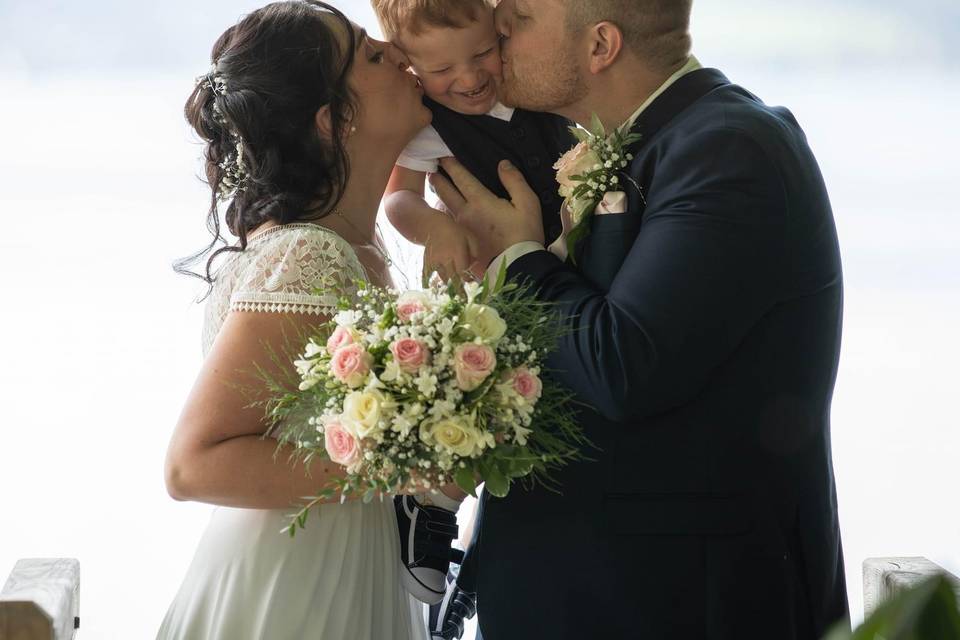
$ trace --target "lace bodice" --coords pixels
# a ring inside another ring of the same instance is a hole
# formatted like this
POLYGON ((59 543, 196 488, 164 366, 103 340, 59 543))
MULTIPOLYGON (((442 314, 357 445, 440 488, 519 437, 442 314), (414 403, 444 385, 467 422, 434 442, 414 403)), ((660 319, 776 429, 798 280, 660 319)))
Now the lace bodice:
POLYGON ((249 239, 246 251, 230 254, 217 271, 214 287, 206 303, 202 340, 203 354, 207 354, 228 313, 232 311, 279 313, 303 313, 321 315, 335 312, 340 292, 354 291, 356 280, 367 280, 364 270, 352 247, 338 235, 322 226, 308 223, 296 223, 269 228, 249 239), (318 295, 318 289, 326 292, 318 295))

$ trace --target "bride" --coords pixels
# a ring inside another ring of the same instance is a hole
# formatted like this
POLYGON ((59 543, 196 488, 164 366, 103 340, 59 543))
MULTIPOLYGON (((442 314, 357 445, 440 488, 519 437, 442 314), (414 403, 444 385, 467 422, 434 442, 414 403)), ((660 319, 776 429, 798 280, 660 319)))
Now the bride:
POLYGON ((397 155, 430 118, 415 77, 405 72, 408 62, 394 46, 373 40, 326 3, 301 0, 272 4, 249 15, 219 38, 212 52, 213 68, 199 79, 186 107, 187 118, 206 145, 206 173, 213 192, 208 222, 216 237, 208 250, 180 265, 180 269, 214 249, 221 237, 216 205, 227 201, 226 223, 239 242, 212 253, 202 276, 211 285, 203 333, 204 362, 171 439, 166 464, 166 487, 175 499, 218 504, 181 587, 163 620, 158 639, 245 639, 403 640, 427 638, 420 606, 401 587, 397 525, 391 500, 324 504, 293 541, 280 533, 293 506, 340 473, 339 467, 324 460, 294 467, 272 439, 263 439, 263 416, 241 389, 256 383, 251 374, 257 366, 274 367, 267 351, 282 348, 285 337, 310 328, 335 311, 335 299, 316 290, 349 289, 357 279, 390 286, 389 260, 375 229, 378 205, 397 155))

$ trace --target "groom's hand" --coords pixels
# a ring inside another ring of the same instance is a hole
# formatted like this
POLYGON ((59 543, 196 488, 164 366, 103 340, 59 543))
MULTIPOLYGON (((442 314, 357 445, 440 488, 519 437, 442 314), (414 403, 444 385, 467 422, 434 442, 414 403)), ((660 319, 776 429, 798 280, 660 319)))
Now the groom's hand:
POLYGON ((543 244, 544 238, 540 202, 519 171, 508 161, 501 162, 498 168, 501 181, 510 196, 509 200, 498 198, 486 188, 454 158, 441 159, 441 165, 454 182, 438 174, 432 174, 430 180, 439 197, 447 206, 457 221, 474 234, 479 244, 479 257, 485 264, 510 247, 520 242, 531 241, 543 244))

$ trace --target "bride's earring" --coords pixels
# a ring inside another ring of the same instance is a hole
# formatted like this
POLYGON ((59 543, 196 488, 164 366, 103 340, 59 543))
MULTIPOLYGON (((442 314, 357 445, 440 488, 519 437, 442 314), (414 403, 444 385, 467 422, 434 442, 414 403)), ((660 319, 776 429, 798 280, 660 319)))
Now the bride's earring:
POLYGON ((357 131, 357 127, 355 126, 351 126, 349 130, 349 135, 353 135, 357 131))

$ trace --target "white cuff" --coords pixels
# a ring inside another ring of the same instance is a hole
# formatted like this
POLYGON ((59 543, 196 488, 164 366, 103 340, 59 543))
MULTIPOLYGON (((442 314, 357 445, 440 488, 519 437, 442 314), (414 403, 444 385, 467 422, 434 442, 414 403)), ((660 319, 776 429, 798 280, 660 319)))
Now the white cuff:
POLYGON ((425 173, 437 173, 439 168, 439 164, 437 160, 428 160, 416 158, 401 154, 395 164, 410 170, 425 173))
POLYGON ((492 274, 495 279, 501 268, 508 267, 514 262, 523 256, 533 252, 545 250, 543 243, 532 241, 524 241, 511 246, 493 260, 487 269, 487 274, 492 274))

